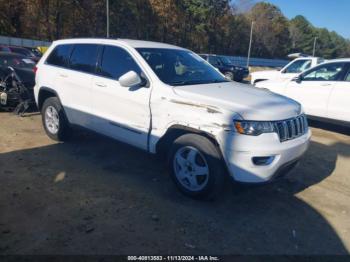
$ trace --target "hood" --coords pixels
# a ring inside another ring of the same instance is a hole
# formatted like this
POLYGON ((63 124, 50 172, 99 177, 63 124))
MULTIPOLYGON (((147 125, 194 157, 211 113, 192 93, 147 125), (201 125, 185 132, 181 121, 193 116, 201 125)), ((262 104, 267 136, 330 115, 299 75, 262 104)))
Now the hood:
POLYGON ((273 80, 267 80, 259 82, 255 84, 255 87, 262 88, 269 88, 267 89, 274 88, 281 88, 286 86, 290 81, 290 79, 275 79, 273 80))
POLYGON ((226 83, 221 83, 198 85, 179 86, 173 87, 174 92, 179 96, 177 103, 186 103, 197 104, 202 106, 205 105, 212 108, 223 109, 231 112, 232 113, 237 113, 246 120, 271 121, 287 119, 299 115, 301 111, 301 107, 299 103, 289 98, 273 93, 270 91, 263 89, 256 88, 250 85, 233 82, 224 82, 226 83))
POLYGON ((277 70, 266 70, 264 71, 259 71, 251 73, 251 74, 255 76, 255 77, 258 76, 266 75, 272 77, 270 76, 275 76, 279 74, 281 72, 277 70))

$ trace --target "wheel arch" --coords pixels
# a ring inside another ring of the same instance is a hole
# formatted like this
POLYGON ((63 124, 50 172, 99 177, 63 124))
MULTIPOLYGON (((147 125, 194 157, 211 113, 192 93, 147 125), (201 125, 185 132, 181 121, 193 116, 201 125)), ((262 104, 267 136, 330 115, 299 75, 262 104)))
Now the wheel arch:
POLYGON ((38 97, 38 101, 37 105, 40 112, 41 110, 45 100, 51 97, 57 97, 60 102, 61 102, 59 96, 57 92, 51 88, 47 87, 41 87, 39 91, 38 97))
POLYGON ((158 141, 156 145, 156 154, 160 156, 165 156, 172 143, 179 137, 186 134, 195 134, 203 136, 207 138, 216 146, 220 153, 221 155, 221 151, 218 143, 214 135, 211 134, 202 130, 197 129, 190 127, 178 124, 174 124, 168 128, 166 132, 158 141))

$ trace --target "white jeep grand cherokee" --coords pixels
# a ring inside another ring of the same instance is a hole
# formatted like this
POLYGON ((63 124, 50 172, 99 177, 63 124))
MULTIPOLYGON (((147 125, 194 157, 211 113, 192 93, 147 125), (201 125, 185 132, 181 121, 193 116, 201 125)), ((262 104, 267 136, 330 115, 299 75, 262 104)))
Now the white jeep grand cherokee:
POLYGON ((43 125, 49 137, 56 140, 65 140, 71 133, 71 127, 78 125, 140 148, 149 152, 167 156, 169 171, 175 183, 182 192, 192 197, 199 198, 210 197, 219 192, 227 172, 235 181, 254 183, 270 181, 277 176, 288 171, 306 151, 311 134, 300 104, 289 98, 250 86, 229 81, 213 67, 196 54, 186 49, 166 44, 133 40, 89 39, 74 39, 55 41, 37 65, 35 95, 37 104, 42 113, 43 125))

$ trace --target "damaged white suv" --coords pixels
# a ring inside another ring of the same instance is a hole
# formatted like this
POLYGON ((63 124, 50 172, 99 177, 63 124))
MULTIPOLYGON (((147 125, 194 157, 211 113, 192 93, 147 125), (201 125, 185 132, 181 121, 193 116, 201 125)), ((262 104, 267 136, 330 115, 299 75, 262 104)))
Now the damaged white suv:
POLYGON ((42 113, 43 124, 48 136, 56 140, 64 140, 70 135, 72 126, 79 125, 150 152, 166 156, 171 176, 180 190, 190 196, 197 198, 211 197, 219 192, 227 172, 235 181, 254 183, 269 181, 291 169, 307 149, 311 134, 304 114, 300 104, 288 98, 268 91, 229 81, 213 67, 196 54, 186 49, 166 44, 134 40, 88 39, 74 39, 55 41, 37 65, 35 95, 37 104, 42 113))

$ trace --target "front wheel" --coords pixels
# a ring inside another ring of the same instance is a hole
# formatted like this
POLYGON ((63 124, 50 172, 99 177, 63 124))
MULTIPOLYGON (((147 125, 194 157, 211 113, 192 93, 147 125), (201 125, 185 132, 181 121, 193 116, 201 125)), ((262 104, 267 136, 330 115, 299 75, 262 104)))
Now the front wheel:
POLYGON ((185 194, 191 197, 199 199, 211 199, 218 195, 221 191, 224 182, 225 170, 221 156, 218 150, 212 142, 205 137, 194 134, 187 134, 176 139, 171 148, 168 159, 168 167, 172 178, 179 189, 185 194))
POLYGON ((233 81, 234 79, 234 74, 231 72, 225 72, 224 76, 225 76, 226 79, 231 80, 233 81))

